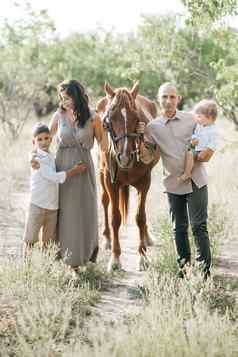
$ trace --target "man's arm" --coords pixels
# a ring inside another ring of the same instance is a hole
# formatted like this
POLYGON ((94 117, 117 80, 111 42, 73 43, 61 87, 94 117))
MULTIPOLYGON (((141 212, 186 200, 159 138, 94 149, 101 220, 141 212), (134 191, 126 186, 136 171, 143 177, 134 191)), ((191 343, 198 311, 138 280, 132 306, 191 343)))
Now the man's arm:
POLYGON ((159 160, 160 156, 160 154, 158 146, 156 146, 147 142, 142 141, 140 145, 140 157, 141 161, 145 164, 148 164, 155 160, 159 160))
POLYGON ((212 156, 213 156, 214 152, 212 149, 208 148, 200 152, 198 156, 197 157, 197 161, 202 162, 208 162, 212 156))
POLYGON ((143 122, 139 122, 137 128, 137 133, 143 135, 143 139, 142 141, 141 139, 139 151, 140 149, 140 159, 144 164, 148 164, 155 160, 155 159, 158 161, 160 157, 159 147, 153 141, 152 137, 149 134, 147 129, 146 131, 146 124, 143 122))

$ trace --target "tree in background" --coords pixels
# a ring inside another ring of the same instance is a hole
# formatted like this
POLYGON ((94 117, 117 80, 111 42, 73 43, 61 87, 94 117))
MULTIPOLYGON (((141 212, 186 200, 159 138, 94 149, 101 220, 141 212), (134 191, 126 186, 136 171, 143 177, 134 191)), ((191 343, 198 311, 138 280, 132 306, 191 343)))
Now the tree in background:
POLYGON ((13 137, 17 137, 30 114, 33 105, 38 115, 44 115, 57 106, 56 87, 63 79, 78 78, 88 90, 90 97, 96 101, 98 97, 104 95, 103 87, 105 79, 115 87, 130 86, 133 81, 139 80, 142 94, 154 99, 160 84, 166 81, 174 81, 183 97, 183 104, 188 106, 204 97, 215 97, 221 106, 225 115, 233 121, 238 129, 237 96, 237 72, 238 34, 236 30, 225 26, 221 23, 213 22, 229 12, 233 14, 233 6, 224 10, 220 4, 213 16, 203 16, 201 20, 206 20, 204 24, 198 20, 205 9, 205 3, 212 7, 216 2, 188 1, 187 6, 193 21, 187 22, 183 16, 145 16, 141 22, 136 33, 122 35, 106 32, 100 29, 94 33, 78 33, 72 34, 65 38, 56 37, 53 24, 44 10, 38 13, 26 5, 25 14, 22 20, 13 24, 5 23, 1 30, 0 97, 0 122, 3 129, 13 137))
POLYGON ((224 51, 226 52, 226 56, 221 57, 217 62, 212 64, 214 67, 216 74, 216 86, 214 87, 214 91, 216 98, 222 109, 225 116, 233 121, 237 130, 238 130, 238 65, 237 61, 238 49, 238 32, 234 30, 232 31, 220 31, 219 36, 216 37, 216 40, 222 43, 224 51))
POLYGON ((182 1, 187 8, 190 16, 188 22, 190 25, 200 27, 205 25, 205 31, 212 32, 214 42, 219 42, 219 45, 223 50, 224 55, 220 57, 218 61, 214 62, 211 62, 211 66, 214 70, 215 74, 214 94, 223 111, 224 115, 233 121, 237 130, 238 130, 238 65, 237 61, 238 51, 238 33, 237 29, 233 29, 226 26, 222 21, 226 16, 238 15, 238 0, 212 0, 208 1, 196 0, 184 0, 182 1))
POLYGON ((52 22, 45 11, 37 13, 26 3, 26 15, 23 19, 12 24, 5 22, 1 29, 1 40, 0 44, 1 50, 0 73, 0 120, 1 126, 5 133, 14 139, 19 135, 32 110, 34 102, 47 82, 47 69, 44 64, 45 40, 49 41, 50 37, 54 31, 52 22))
POLYGON ((238 15, 238 0, 211 0, 207 1, 201 0, 182 0, 182 2, 188 10, 190 16, 189 20, 193 24, 197 23, 201 24, 206 22, 210 24, 221 19, 228 15, 238 15))

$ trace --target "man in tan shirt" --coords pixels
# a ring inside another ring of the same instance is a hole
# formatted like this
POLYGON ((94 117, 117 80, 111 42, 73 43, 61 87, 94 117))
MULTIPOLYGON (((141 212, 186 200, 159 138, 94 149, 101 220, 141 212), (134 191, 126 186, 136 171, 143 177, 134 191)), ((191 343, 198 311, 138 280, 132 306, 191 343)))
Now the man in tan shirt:
POLYGON ((176 87, 169 83, 165 83, 159 88, 158 99, 161 109, 161 115, 149 123, 145 128, 143 123, 139 124, 138 132, 145 134, 145 143, 141 143, 141 159, 144 163, 148 163, 153 160, 155 151, 153 148, 158 148, 161 156, 163 167, 165 192, 167 193, 174 233, 180 271, 182 277, 186 264, 190 264, 191 258, 191 253, 188 235, 188 225, 189 219, 191 224, 197 251, 197 255, 196 260, 201 264, 205 279, 210 275, 211 255, 209 238, 207 228, 207 209, 208 203, 207 176, 203 162, 207 161, 211 158, 213 151, 208 149, 200 153, 193 169, 191 180, 183 181, 178 179, 182 174, 184 170, 185 154, 196 124, 192 114, 191 113, 178 111, 177 108, 180 98, 177 93, 176 87))

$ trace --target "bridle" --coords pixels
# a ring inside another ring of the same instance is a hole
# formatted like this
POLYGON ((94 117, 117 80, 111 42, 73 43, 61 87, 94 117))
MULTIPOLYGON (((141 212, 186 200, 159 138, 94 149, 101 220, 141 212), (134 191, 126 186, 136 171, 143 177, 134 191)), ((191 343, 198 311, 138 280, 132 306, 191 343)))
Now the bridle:
POLYGON ((114 148, 115 152, 117 152, 117 148, 116 146, 117 142, 126 138, 138 138, 139 136, 139 134, 135 133, 125 133, 117 136, 112 126, 112 123, 110 117, 110 111, 111 110, 107 111, 103 118, 103 126, 108 132, 112 141, 114 148))
MULTIPOLYGON (((107 109, 103 117, 103 125, 104 129, 108 132, 110 140, 112 144, 113 151, 113 155, 115 158, 117 164, 121 170, 127 170, 133 167, 134 163, 139 161, 139 146, 141 138, 140 134, 134 132, 129 134, 126 129, 127 117, 127 111, 131 110, 132 105, 129 101, 128 94, 125 90, 120 90, 116 93, 116 97, 117 101, 115 105, 113 101, 107 109), (120 157, 121 155, 117 148, 117 144, 119 141, 128 139, 129 138, 135 139, 135 150, 131 151, 129 165, 125 167, 121 164, 120 157), (125 125, 125 133, 118 135, 116 134, 112 124, 113 120, 112 121, 112 116, 115 110, 120 110, 121 114, 124 119, 125 125)), ((138 115, 134 108, 135 115, 139 116, 138 115)))

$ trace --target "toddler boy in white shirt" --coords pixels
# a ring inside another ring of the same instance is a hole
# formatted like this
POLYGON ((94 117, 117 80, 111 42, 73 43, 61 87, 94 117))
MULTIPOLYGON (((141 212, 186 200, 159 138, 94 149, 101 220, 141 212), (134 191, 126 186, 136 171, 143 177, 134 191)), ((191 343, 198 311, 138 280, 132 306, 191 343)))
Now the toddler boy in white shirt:
POLYGON ((185 169, 183 174, 178 179, 185 181, 191 178, 192 169, 193 169, 195 161, 198 155, 199 155, 206 150, 210 150, 215 151, 217 146, 216 140, 217 136, 215 122, 218 114, 217 105, 214 100, 204 99, 195 106, 194 111, 195 119, 197 123, 189 145, 186 153, 185 160, 185 169))
POLYGON ((86 164, 80 163, 77 164, 67 171, 56 172, 55 159, 53 154, 48 151, 52 140, 48 126, 37 122, 32 131, 33 137, 34 153, 34 160, 39 163, 38 169, 31 169, 30 190, 30 204, 28 209, 23 240, 24 242, 24 248, 23 253, 25 258, 34 244, 38 240, 40 229, 42 229, 42 246, 46 247, 49 242, 54 242, 56 235, 57 214, 58 208, 58 185, 64 183, 67 178, 74 176, 87 170, 86 164))

